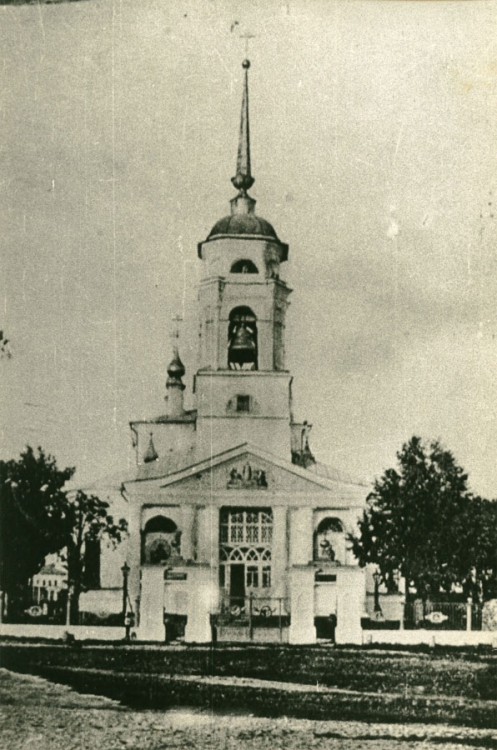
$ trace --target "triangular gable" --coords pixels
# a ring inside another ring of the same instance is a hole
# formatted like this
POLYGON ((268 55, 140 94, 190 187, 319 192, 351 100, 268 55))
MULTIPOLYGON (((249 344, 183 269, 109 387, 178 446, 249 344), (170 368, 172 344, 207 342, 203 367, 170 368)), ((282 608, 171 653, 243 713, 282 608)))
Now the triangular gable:
POLYGON ((161 489, 190 494, 194 490, 205 492, 222 491, 231 491, 235 496, 241 492, 265 493, 269 492, 316 493, 340 489, 348 494, 359 489, 338 481, 323 477, 291 463, 248 443, 244 443, 163 477, 145 480, 148 486, 154 485, 161 489))

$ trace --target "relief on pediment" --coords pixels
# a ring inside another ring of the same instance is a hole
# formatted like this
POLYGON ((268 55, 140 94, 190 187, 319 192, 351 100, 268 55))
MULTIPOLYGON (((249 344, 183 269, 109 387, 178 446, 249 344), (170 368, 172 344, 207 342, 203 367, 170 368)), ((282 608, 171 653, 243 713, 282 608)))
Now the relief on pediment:
POLYGON ((228 474, 227 489, 250 489, 261 490, 268 488, 268 483, 266 470, 254 467, 247 461, 243 465, 234 466, 229 469, 228 474))

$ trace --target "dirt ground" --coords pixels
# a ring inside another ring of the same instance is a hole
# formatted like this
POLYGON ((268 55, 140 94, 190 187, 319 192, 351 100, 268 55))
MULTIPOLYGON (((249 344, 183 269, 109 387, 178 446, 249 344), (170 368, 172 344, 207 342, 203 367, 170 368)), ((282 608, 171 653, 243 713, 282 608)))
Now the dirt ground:
POLYGON ((331 721, 312 721, 281 718, 275 719, 258 718, 250 715, 222 715, 188 708, 163 711, 129 709, 110 699, 101 696, 81 695, 65 686, 52 683, 38 677, 16 674, 0 669, 0 750, 77 750, 91 748, 106 750, 129 748, 133 750, 206 749, 227 750, 232 748, 248 750, 305 750, 309 748, 350 750, 402 750, 433 747, 442 750, 465 747, 497 749, 497 731, 421 724, 400 725, 331 721))

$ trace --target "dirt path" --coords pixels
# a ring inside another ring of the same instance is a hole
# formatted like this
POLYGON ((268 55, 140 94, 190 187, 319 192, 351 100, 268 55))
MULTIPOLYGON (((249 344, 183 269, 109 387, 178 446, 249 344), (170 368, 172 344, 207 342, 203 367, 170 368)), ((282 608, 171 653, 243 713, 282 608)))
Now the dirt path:
POLYGON ((268 719, 236 715, 218 715, 205 711, 178 709, 167 711, 137 711, 126 708, 105 697, 78 694, 66 686, 52 683, 40 678, 0 670, 0 750, 88 750, 114 750, 128 748, 135 750, 167 750, 171 748, 203 750, 306 750, 313 747, 322 750, 406 750, 410 748, 436 748, 440 750, 458 749, 464 747, 497 749, 497 731, 422 724, 397 725, 334 721, 324 722, 280 718, 268 719))

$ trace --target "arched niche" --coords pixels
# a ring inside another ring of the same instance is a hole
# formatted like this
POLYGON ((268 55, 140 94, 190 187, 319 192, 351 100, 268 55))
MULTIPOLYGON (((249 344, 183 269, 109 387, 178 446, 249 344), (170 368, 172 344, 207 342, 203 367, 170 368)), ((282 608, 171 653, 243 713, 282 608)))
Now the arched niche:
POLYGON ((345 529, 343 523, 340 518, 331 515, 321 519, 314 533, 314 560, 321 562, 331 562, 337 564, 341 564, 345 563, 345 529))
POLYGON ((148 520, 142 532, 142 563, 152 565, 164 565, 181 557, 181 532, 173 520, 163 515, 157 515, 148 520))
POLYGON ((259 272, 256 265, 252 260, 248 259, 240 259, 233 263, 231 267, 230 272, 236 274, 258 274, 259 272))
POLYGON ((255 313, 247 306, 238 306, 231 310, 229 317, 228 334, 228 368, 234 370, 258 370, 258 360, 257 319, 255 313))

